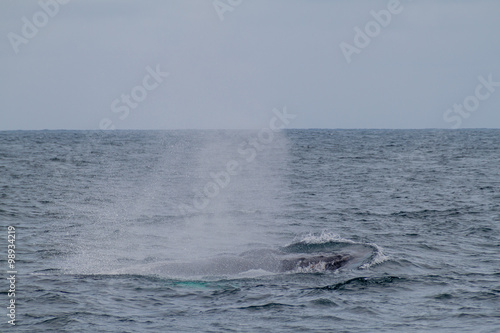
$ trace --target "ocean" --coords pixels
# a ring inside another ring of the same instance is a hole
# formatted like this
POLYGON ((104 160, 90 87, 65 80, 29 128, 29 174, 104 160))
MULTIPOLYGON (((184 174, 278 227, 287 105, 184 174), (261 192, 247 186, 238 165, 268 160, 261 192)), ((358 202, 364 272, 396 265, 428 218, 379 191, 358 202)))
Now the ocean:
POLYGON ((0 332, 500 332, 500 130, 486 129, 441 130, 288 130, 278 131, 194 130, 162 131, 0 131, 0 217, 3 233, 0 254, 3 272, 0 332))

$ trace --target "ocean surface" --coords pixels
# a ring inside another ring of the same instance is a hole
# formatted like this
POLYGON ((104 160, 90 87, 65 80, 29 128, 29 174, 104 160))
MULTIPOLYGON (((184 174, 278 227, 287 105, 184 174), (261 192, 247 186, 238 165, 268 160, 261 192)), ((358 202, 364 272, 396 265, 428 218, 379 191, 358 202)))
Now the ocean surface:
POLYGON ((500 332, 500 130, 349 130, 215 131, 0 131, 0 198, 2 290, 0 332, 500 332), (7 235, 7 226, 14 226, 16 238, 15 326, 8 324, 7 235), (328 257, 349 259, 337 267, 328 266, 328 257))

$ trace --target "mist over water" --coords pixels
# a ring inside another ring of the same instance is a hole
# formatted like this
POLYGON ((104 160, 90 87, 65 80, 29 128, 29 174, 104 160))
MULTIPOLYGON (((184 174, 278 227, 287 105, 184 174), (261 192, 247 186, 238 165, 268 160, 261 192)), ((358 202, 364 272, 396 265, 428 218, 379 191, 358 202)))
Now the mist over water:
MULTIPOLYGON (((280 221, 275 218, 275 210, 284 205, 286 185, 281 172, 289 162, 288 139, 281 133, 275 133, 271 140, 260 142, 257 131, 209 131, 201 132, 182 131, 178 132, 157 133, 144 145, 125 141, 114 149, 114 156, 104 162, 97 159, 104 153, 92 148, 84 158, 88 164, 98 164, 96 172, 112 169, 116 172, 109 181, 95 189, 102 204, 87 211, 90 222, 83 226, 84 231, 78 236, 76 257, 68 257, 67 268, 74 273, 103 273, 113 269, 144 262, 161 260, 183 262, 225 254, 238 254, 252 248, 276 246, 284 235, 269 233, 270 224, 274 229, 280 221), (156 153, 143 159, 140 155, 153 147, 156 153), (226 171, 228 162, 237 166, 231 175, 226 171), (131 170, 126 168, 132 158, 135 167, 131 170), (126 144, 127 150, 120 151, 126 144), (130 145, 137 146, 130 151, 130 145)), ((108 138, 104 136, 96 139, 104 144, 108 138)))

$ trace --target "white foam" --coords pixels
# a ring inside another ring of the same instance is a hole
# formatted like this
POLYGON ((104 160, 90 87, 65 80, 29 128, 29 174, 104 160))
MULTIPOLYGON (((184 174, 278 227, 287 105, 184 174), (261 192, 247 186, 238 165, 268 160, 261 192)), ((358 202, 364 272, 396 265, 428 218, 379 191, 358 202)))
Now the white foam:
POLYGON ((335 242, 351 244, 355 244, 372 247, 375 251, 375 255, 373 257, 369 262, 365 263, 358 268, 362 269, 367 269, 375 265, 379 264, 388 260, 390 258, 384 254, 382 247, 374 243, 367 243, 357 242, 349 239, 343 238, 337 234, 330 232, 324 231, 319 235, 310 233, 299 240, 297 240, 301 243, 310 244, 319 244, 331 242, 335 242))
POLYGON ((374 243, 369 243, 366 245, 370 245, 376 249, 376 254, 372 259, 371 261, 360 266, 360 269, 367 269, 375 265, 377 265, 384 262, 388 260, 389 258, 388 256, 384 254, 383 249, 383 248, 378 245, 374 243))
POLYGON ((351 240, 344 239, 335 233, 323 231, 320 235, 316 235, 312 233, 310 233, 299 240, 299 242, 307 244, 319 244, 336 241, 337 242, 342 242, 346 241, 348 242, 351 240))

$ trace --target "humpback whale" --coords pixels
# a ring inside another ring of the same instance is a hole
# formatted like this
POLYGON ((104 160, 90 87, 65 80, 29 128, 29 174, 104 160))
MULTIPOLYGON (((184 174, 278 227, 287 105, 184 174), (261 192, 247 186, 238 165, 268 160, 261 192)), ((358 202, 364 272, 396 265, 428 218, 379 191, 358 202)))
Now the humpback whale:
POLYGON ((235 275, 254 270, 270 273, 305 272, 325 272, 338 270, 348 264, 352 256, 348 254, 330 254, 332 253, 314 254, 287 254, 270 250, 258 250, 244 253, 238 256, 220 256, 203 260, 199 259, 191 262, 177 262, 173 261, 150 263, 113 271, 112 274, 151 274, 163 276, 178 277, 212 276, 235 275))
POLYGON ((316 244, 309 244, 305 242, 299 242, 277 249, 256 249, 247 251, 240 254, 224 254, 203 258, 193 258, 192 260, 175 258, 165 261, 140 264, 111 271, 110 274, 125 274, 156 275, 175 278, 211 277, 231 276, 243 274, 309 273, 324 272, 330 272, 342 269, 352 269, 361 267, 374 258, 377 252, 373 246, 348 242, 327 241, 316 244))

